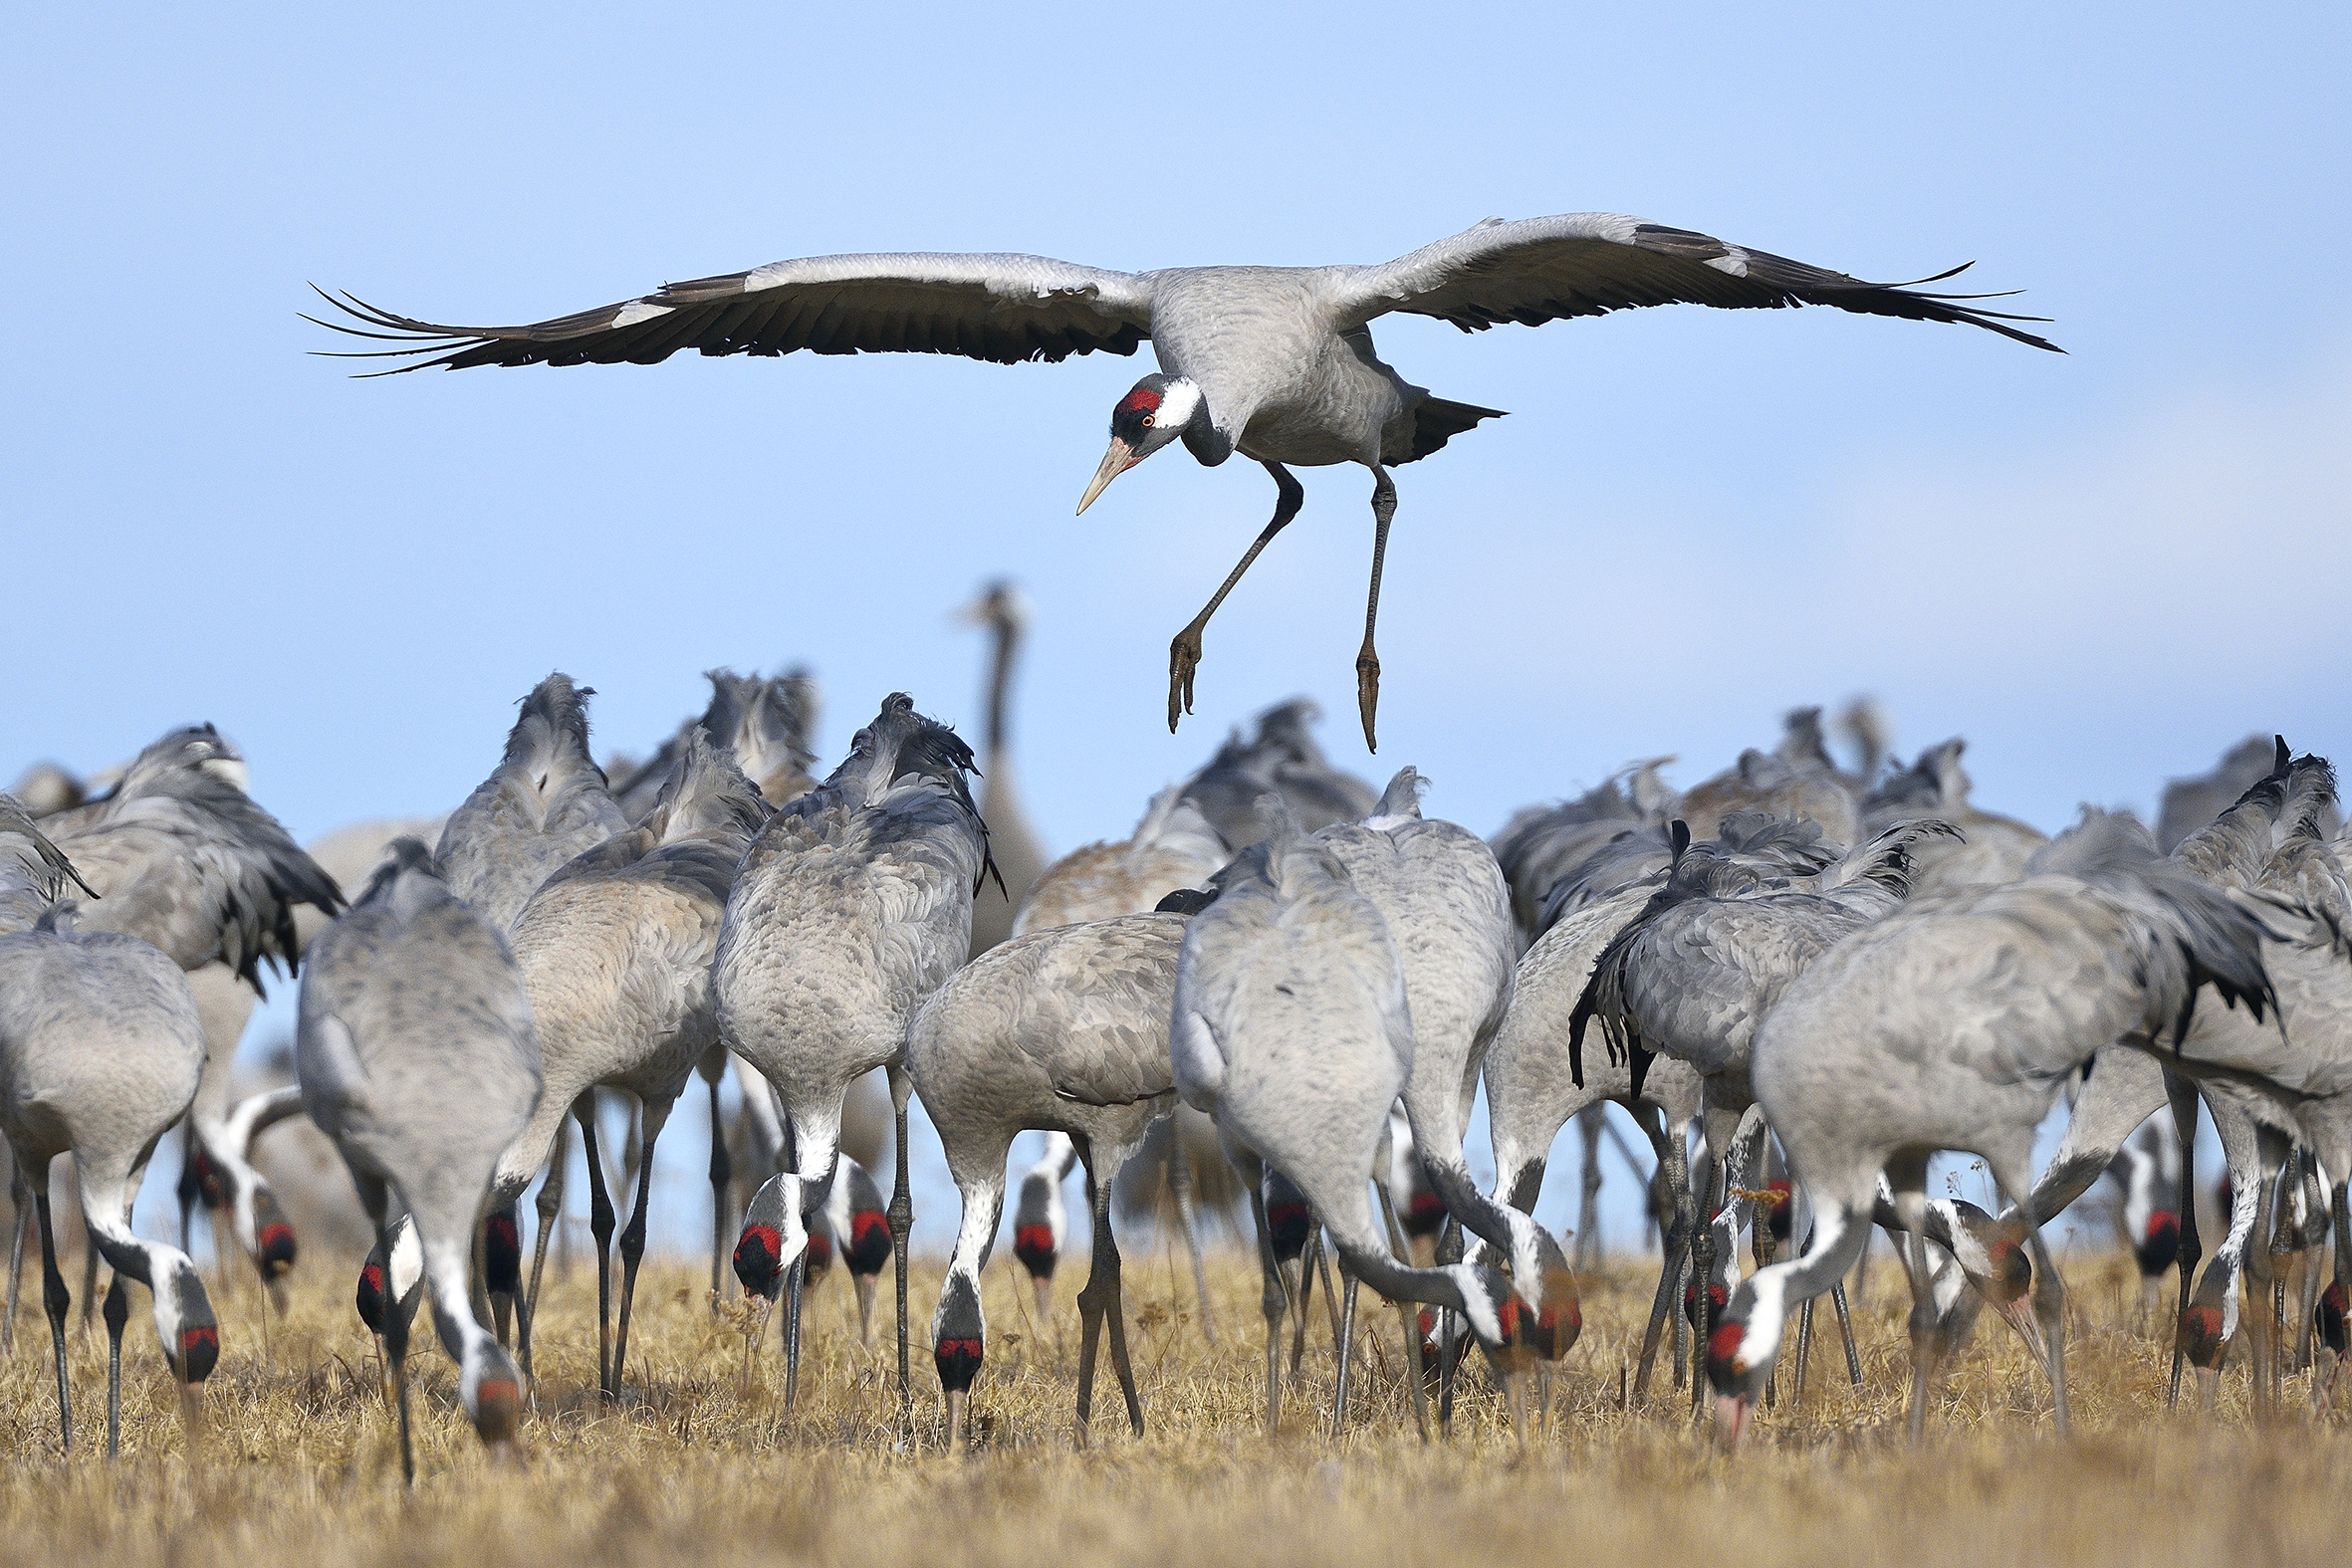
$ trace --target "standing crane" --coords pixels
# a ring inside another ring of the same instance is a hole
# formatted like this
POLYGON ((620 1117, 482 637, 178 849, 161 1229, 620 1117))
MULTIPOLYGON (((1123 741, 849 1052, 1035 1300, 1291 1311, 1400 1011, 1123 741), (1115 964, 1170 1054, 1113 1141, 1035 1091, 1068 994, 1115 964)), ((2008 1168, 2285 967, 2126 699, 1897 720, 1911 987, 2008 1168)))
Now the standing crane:
MULTIPOLYGON (((968 956, 974 893, 991 866, 985 826, 969 792, 972 751, 952 730, 916 713, 910 697, 894 692, 853 740, 851 752, 823 785, 778 810, 750 845, 728 899, 711 980, 719 1026, 729 1047, 760 1070, 780 1096, 792 1136, 794 1167, 761 1189, 800 1218, 823 1204, 835 1177, 842 1106, 850 1084, 876 1067, 888 1067, 896 1124, 896 1177, 887 1215, 896 1265, 899 1394, 902 1410, 909 1406, 906 1248, 912 1218, 906 1108, 912 1089, 901 1062, 913 1012, 968 956)), ((794 1269, 788 1315, 788 1405, 797 1379, 800 1256, 777 1253, 777 1267, 794 1269)))
MULTIPOLYGON (((441 1344, 459 1368, 464 1410, 495 1456, 512 1449, 520 1410, 518 1373, 504 1350, 475 1317, 470 1297, 472 1244, 494 1168, 529 1121, 542 1093, 541 1060, 522 975, 498 928, 450 891, 420 840, 401 839, 352 911, 316 943, 302 991, 296 1049, 304 1106, 341 1152, 388 1259, 397 1256, 392 1228, 403 1212, 412 1220, 441 1344)), ((381 1322, 398 1404, 403 1477, 415 1479, 405 1365, 410 1310, 394 1292, 381 1322)))
MULTIPOLYGON (((121 1335, 127 1319, 126 1277, 148 1287, 162 1351, 181 1389, 183 1414, 193 1431, 202 1384, 218 1359, 218 1327, 195 1266, 182 1250, 133 1233, 129 1214, 154 1146, 193 1101, 206 1056, 202 1029, 185 976, 170 958, 142 940, 116 932, 77 930, 78 901, 68 898, 43 907, 29 928, 0 935, 0 1122, 41 1234, 45 1305, 53 1336, 62 1448, 72 1450, 72 1422, 65 1333, 70 1296, 58 1266, 49 1196, 49 1170, 57 1155, 73 1154, 89 1239, 114 1270, 104 1311, 109 1337, 108 1455, 118 1452, 121 1335)), ((27 821, 12 797, 0 798, 0 909, 58 897, 75 870, 27 821), (30 864, 5 852, 9 839, 35 847, 30 864)))
MULTIPOLYGON (((1417 1343, 1419 1330, 1405 1302, 1425 1302, 1460 1313, 1505 1377, 1516 1429, 1524 1442, 1524 1375, 1533 1354, 1558 1355, 1581 1325, 1571 1311, 1542 1329, 1499 1272, 1469 1262, 1419 1269, 1400 1260, 1373 1222, 1367 1192, 1390 1112, 1411 1076, 1414 1039, 1403 966, 1387 925, 1330 849, 1302 836, 1286 810, 1276 810, 1274 834, 1220 873, 1218 898, 1190 919, 1176 977, 1170 1048, 1177 1086, 1187 1102, 1215 1117, 1222 1136, 1281 1171, 1304 1195, 1349 1270, 1400 1306, 1406 1343, 1417 1343)), ((1268 1425, 1271 1436, 1280 1413, 1275 1316, 1269 1312, 1268 1425)), ((1334 1423, 1344 1419, 1348 1363, 1342 1359, 1335 1402, 1334 1423)))
MULTIPOLYGON (((1814 1236, 1800 1257, 1762 1270, 1741 1286, 1705 1346, 1721 1435, 1734 1443, 1770 1374, 1790 1307, 1845 1277, 1865 1245, 1882 1171, 1909 1238, 1914 1358, 1909 1427, 1915 1442, 1923 1430, 1936 1320, 1924 1241, 1928 1159, 1937 1149, 1962 1149, 1984 1156, 2003 1194, 2029 1193, 2034 1134, 2067 1078, 2109 1041, 2185 1035, 2204 987, 2266 1013, 2274 1000, 2263 962, 2261 918, 2163 857, 2137 822, 2087 808, 2082 823, 2039 853, 2018 883, 1962 889, 1897 910, 1849 935, 1796 976, 1753 1035, 1751 1081, 1814 1210, 1814 1236)), ((2029 1248, 2059 1432, 2069 1424, 2064 1372, 2064 1289, 2031 1208, 2018 1215, 2016 1239, 2029 1248)))
POLYGON ((935 1358, 948 1408, 949 1443, 961 1447, 965 1402, 986 1350, 979 1284, 1001 1220, 1009 1146, 1018 1132, 1039 1127, 1066 1135, 1086 1171, 1093 1251, 1089 1277, 1077 1299, 1082 1319, 1076 1414, 1081 1444, 1089 1424, 1096 1352, 1105 1329, 1131 1428, 1140 1436, 1144 1422, 1125 1340, 1118 1251, 1110 1221, 1111 1186, 1122 1166, 1139 1152, 1152 1125, 1172 1112, 1176 1098, 1166 1036, 1185 916, 1148 914, 1050 929, 1003 943, 953 975, 919 1009, 909 1029, 905 1064, 937 1129, 962 1202, 962 1221, 934 1320, 935 1358))
MULTIPOLYGON (((655 804, 640 822, 566 863, 544 881, 514 921, 510 935, 535 1019, 547 1094, 499 1161, 490 1185, 492 1214, 508 1212, 549 1156, 568 1112, 582 1127, 598 1263, 599 1385, 604 1399, 617 1399, 625 1360, 635 1283, 646 1237, 656 1142, 695 1065, 719 1044, 710 992, 711 961, 737 866, 766 815, 759 795, 731 759, 697 730, 676 760, 655 804), (635 1202, 618 1241, 622 1273, 616 1329, 612 1313, 610 1256, 614 1217, 597 1151, 590 1089, 615 1088, 636 1096, 643 1110, 635 1202)), ((536 1279, 543 1265, 549 1227, 542 1225, 532 1271, 536 1279)), ((526 1369, 532 1325, 527 1309, 521 1327, 526 1369)))
POLYGON ((997 891, 975 894, 972 945, 973 958, 1002 942, 1011 934, 1028 894, 1050 862, 1019 792, 1011 736, 1013 671, 1028 624, 1027 596, 1012 582, 999 579, 959 613, 966 622, 988 628, 991 651, 981 765, 982 788, 979 805, 1001 881, 997 891))
POLYGON ((1275 514, 1221 586, 1171 643, 1168 724, 1189 709, 1206 623, 1263 548, 1296 516, 1305 494, 1289 467, 1354 463, 1371 471, 1374 536, 1365 634, 1355 665, 1366 745, 1374 747, 1379 668, 1374 639, 1385 548, 1398 497, 1387 468, 1423 459, 1500 411, 1437 398, 1380 361, 1369 323, 1396 311, 1446 321, 1467 333, 1681 302, 1736 309, 1825 305, 1857 313, 1980 327, 2039 348, 2056 346, 2007 323, 2029 319, 1983 310, 1974 296, 1921 292, 1964 268, 1903 285, 1876 284, 1692 232, 1617 214, 1585 213, 1511 221, 1493 218, 1380 266, 1189 267, 1130 274, 1025 255, 877 254, 810 258, 665 286, 656 294, 528 326, 477 328, 441 326, 321 294, 355 323, 337 330, 396 344, 361 357, 409 357, 398 367, 656 362, 687 346, 706 354, 880 351, 947 352, 1003 364, 1101 351, 1130 355, 1148 337, 1161 369, 1140 379, 1112 408, 1110 445, 1077 506, 1081 514, 1117 476, 1179 440, 1207 467, 1239 453, 1264 465, 1279 489, 1275 514))

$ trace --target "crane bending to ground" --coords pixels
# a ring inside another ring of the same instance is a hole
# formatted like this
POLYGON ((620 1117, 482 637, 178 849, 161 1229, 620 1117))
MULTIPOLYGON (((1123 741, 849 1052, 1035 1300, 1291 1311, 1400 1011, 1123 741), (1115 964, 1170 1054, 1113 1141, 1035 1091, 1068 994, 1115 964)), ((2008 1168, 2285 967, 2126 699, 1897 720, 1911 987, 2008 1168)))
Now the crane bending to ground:
POLYGON ((1374 636, 1386 540, 1398 496, 1386 468, 1419 460, 1500 411, 1433 397, 1377 358, 1368 324, 1394 311, 1442 319, 1467 332, 1680 302, 1735 309, 1824 305, 1865 314, 1978 326, 2042 349, 2056 346, 2007 323, 2036 320, 1979 309, 1981 296, 1921 292, 1964 269, 1902 285, 1877 284, 1688 231, 1617 214, 1588 213, 1482 223, 1380 266, 1191 267, 1130 274, 1020 254, 864 254, 784 261, 745 272, 666 285, 655 294, 531 325, 481 328, 442 326, 322 294, 359 326, 319 325, 398 344, 356 357, 414 357, 400 367, 656 362, 687 346, 708 355, 919 351, 1010 363, 1102 351, 1129 355, 1148 337, 1161 370, 1139 380, 1113 407, 1110 446, 1077 506, 1081 514, 1115 477, 1178 439, 1207 467, 1240 453, 1263 464, 1279 486, 1275 515, 1200 613, 1172 640, 1168 705, 1170 729, 1190 706, 1205 624, 1266 544, 1297 515, 1305 494, 1288 467, 1357 463, 1373 472, 1374 541, 1364 639, 1355 664, 1366 745, 1374 745, 1379 672, 1374 636))

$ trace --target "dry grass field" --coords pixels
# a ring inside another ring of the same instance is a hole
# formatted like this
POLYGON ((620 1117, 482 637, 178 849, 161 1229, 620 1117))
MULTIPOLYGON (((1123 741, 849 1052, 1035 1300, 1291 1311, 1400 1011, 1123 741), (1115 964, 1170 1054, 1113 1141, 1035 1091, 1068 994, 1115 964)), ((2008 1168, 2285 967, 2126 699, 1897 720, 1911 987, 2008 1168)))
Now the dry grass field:
POLYGON ((1714 1561, 1765 1564, 1896 1560, 1913 1567, 2062 1562, 2340 1563, 2352 1517, 2352 1441, 2294 1378, 2282 1417, 2253 1423, 2242 1370, 2234 1370, 2214 1419, 2164 1411, 2164 1353, 2140 1327, 2121 1258, 2073 1257, 2075 1439, 2061 1445, 2014 1336, 1989 1313, 1945 1390, 1923 1451, 1901 1443, 1905 1305, 1897 1269, 1881 1262, 1857 1311, 1866 1385, 1849 1389, 1831 1335, 1817 1346, 1804 1409, 1766 1414, 1739 1456, 1716 1455, 1676 1394, 1628 1414, 1617 1409, 1618 1380, 1648 1298, 1639 1259, 1586 1282, 1584 1338, 1549 1382, 1547 1417, 1523 1454, 1483 1370, 1470 1373, 1451 1444, 1422 1447, 1396 1381, 1397 1321, 1367 1297, 1368 1371, 1350 1435, 1336 1442, 1321 1428, 1333 1367, 1319 1296, 1300 1388, 1271 1444, 1261 1431, 1255 1267, 1238 1251, 1218 1261, 1219 1341, 1207 1345, 1161 1251, 1130 1263, 1131 1340, 1151 1431, 1129 1438, 1106 1367, 1092 1448, 1070 1444, 1077 1278, 1064 1275, 1057 1327, 1035 1324, 1008 1258, 989 1270, 990 1361, 975 1392, 975 1448, 959 1459, 940 1450, 941 1405, 923 1337, 939 1271, 915 1270, 914 1430, 901 1442, 882 1343, 860 1349, 838 1275, 814 1294, 800 1410, 787 1418, 773 1332, 747 1370, 741 1302, 713 1316, 696 1270, 673 1262, 647 1267, 627 1401, 610 1410, 594 1402, 593 1284, 584 1269, 552 1288, 543 1308, 541 1408, 525 1425, 526 1467, 492 1469, 455 1403, 452 1369, 435 1348, 417 1356, 419 1483, 405 1493, 367 1338, 353 1315, 347 1262, 306 1257, 288 1316, 263 1330, 264 1300, 248 1275, 218 1289, 225 1350, 208 1392, 207 1432, 191 1456, 139 1293, 127 1340, 123 1457, 104 1462, 104 1330, 73 1339, 79 1449, 61 1460, 38 1293, 0 1374, 0 1562, 264 1568, 281 1564, 541 1563, 1176 1564, 1275 1561, 1295 1565, 1714 1561))

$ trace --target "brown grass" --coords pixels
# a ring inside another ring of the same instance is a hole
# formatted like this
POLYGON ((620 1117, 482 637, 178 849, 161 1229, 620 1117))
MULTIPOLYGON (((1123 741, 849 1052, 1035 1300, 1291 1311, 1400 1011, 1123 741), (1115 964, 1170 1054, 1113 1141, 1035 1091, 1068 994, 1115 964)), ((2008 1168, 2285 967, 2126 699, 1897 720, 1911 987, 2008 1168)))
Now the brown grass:
MULTIPOLYGON (((2252 1426, 2239 1370, 2213 1421, 2164 1411, 2164 1355, 2125 1303, 2122 1259, 2074 1258, 2076 1438, 2053 1440, 2045 1393, 2009 1331, 1988 1313, 1915 1453, 1900 1441, 1906 1361, 1898 1272, 1882 1265, 1858 1314, 1866 1385, 1848 1388, 1832 1335, 1818 1344, 1804 1411, 1764 1415, 1751 1447, 1732 1460, 1713 1454, 1673 1393, 1630 1415, 1614 1406, 1648 1293, 1638 1261, 1586 1282, 1585 1337, 1549 1384, 1550 1418, 1524 1456, 1482 1371, 1469 1376, 1452 1444, 1422 1448, 1396 1382, 1397 1322, 1367 1296, 1362 1321, 1377 1343, 1351 1435, 1335 1443, 1325 1432, 1332 1360, 1318 1296, 1304 1379, 1273 1443, 1260 1432, 1261 1335, 1254 1265, 1237 1252, 1217 1264, 1220 1342, 1207 1346, 1161 1253, 1130 1267, 1130 1333, 1151 1433, 1130 1440, 1105 1367, 1092 1449, 1072 1450, 1073 1370, 1028 1315, 1007 1259, 990 1271, 991 1359, 975 1395, 977 1448, 960 1461, 940 1453, 940 1404, 924 1341, 937 1266, 915 1273, 914 1432, 901 1442, 882 1345, 859 1348, 838 1278, 814 1295, 800 1411, 786 1418, 772 1333, 745 1388, 741 1303, 714 1320, 693 1268, 648 1266, 628 1401, 608 1411, 593 1400, 593 1284, 583 1274, 552 1288, 544 1310, 541 1413, 526 1423, 527 1470, 491 1470, 455 1404, 452 1370, 435 1349, 418 1355, 419 1485, 405 1495, 367 1339, 351 1312, 348 1265, 306 1258, 290 1314, 263 1339, 259 1290, 243 1278, 220 1291, 226 1348, 209 1390, 209 1436, 191 1462, 140 1296, 128 1340, 122 1462, 103 1462, 104 1332, 73 1342, 79 1449, 61 1460, 38 1296, 0 1373, 0 1562, 261 1568, 283 1563, 667 1563, 1184 1564, 1233 1561, 1395 1565, 1731 1558, 1757 1564, 1886 1560, 1931 1565, 2173 1560, 2251 1565, 2342 1560, 2350 1443, 2293 1379, 2284 1417, 2252 1426)), ((1064 1275, 1058 1329, 1075 1355, 1074 1277, 1064 1275)))

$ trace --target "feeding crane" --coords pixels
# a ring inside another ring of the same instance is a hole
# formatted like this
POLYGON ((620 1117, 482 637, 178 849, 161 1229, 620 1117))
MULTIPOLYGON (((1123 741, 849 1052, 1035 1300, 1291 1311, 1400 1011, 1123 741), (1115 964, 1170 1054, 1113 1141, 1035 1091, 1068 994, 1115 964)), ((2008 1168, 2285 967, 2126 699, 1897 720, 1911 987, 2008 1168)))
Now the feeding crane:
POLYGON ((1199 462, 1216 467, 1238 451, 1265 466, 1279 488, 1274 516, 1199 614, 1171 641, 1169 728, 1190 708, 1205 625, 1262 549, 1297 515, 1305 494, 1289 467, 1357 463, 1373 473, 1374 541, 1364 639, 1355 664, 1366 745, 1374 746, 1379 670, 1374 641, 1384 551, 1398 498, 1387 468, 1422 459, 1501 411, 1433 397, 1378 359, 1368 324, 1393 311, 1438 318, 1469 332, 1682 302, 1734 309, 1825 305, 1859 313, 1977 326, 2042 349, 2056 346, 2007 323, 2032 320, 1979 308, 1983 296, 1922 292, 1964 268, 1902 285, 1876 284, 1685 230, 1617 214, 1586 213, 1509 221, 1493 218, 1380 266, 1189 267, 1130 274, 1020 254, 866 254, 790 260, 744 272, 665 285, 658 293, 531 325, 480 328, 442 326, 321 293, 357 325, 318 324, 397 345, 353 356, 413 358, 398 367, 656 362, 687 346, 707 355, 915 351, 1010 363, 1102 351, 1129 355, 1148 337, 1161 369, 1140 379, 1113 407, 1109 447, 1077 506, 1081 514, 1117 476, 1180 439, 1199 462))

